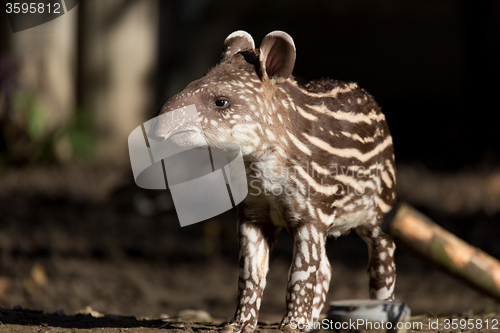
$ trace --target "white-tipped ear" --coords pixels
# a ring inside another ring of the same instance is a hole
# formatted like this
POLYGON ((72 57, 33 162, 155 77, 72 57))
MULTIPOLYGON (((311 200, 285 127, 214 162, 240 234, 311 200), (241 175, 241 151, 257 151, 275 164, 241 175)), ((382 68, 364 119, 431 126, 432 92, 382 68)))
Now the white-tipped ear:
POLYGON ((225 40, 223 45, 223 49, 221 59, 222 61, 227 59, 237 53, 241 51, 247 50, 251 50, 255 48, 254 40, 250 34, 242 30, 239 30, 234 32, 227 36, 225 40))
POLYGON ((296 54, 294 42, 290 35, 282 31, 273 31, 264 37, 261 43, 259 56, 260 70, 262 76, 262 80, 268 79, 278 83, 286 81, 292 73, 294 66, 296 54))

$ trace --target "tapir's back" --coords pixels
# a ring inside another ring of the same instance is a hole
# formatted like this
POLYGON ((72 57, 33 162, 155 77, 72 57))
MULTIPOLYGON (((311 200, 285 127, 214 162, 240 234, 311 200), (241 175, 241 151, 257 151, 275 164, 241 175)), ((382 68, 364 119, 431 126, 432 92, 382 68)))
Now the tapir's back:
POLYGON ((353 227, 368 221, 367 215, 383 215, 391 208, 395 201, 396 183, 392 139, 385 118, 373 97, 355 84, 325 79, 317 81, 312 81, 304 86, 299 86, 293 79, 289 79, 281 88, 282 94, 281 99, 285 101, 293 126, 293 133, 287 133, 290 138, 288 168, 296 169, 301 181, 306 182, 308 187, 314 191, 314 195, 309 195, 309 199, 322 206, 323 213, 339 218, 336 224, 333 218, 325 223, 334 224, 330 232, 337 236, 353 227))

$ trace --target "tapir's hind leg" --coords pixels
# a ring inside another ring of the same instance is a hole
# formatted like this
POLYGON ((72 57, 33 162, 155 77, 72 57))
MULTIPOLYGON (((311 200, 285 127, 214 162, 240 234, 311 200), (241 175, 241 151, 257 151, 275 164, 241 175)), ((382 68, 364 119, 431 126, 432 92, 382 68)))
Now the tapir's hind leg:
POLYGON ((381 231, 380 226, 373 224, 368 224, 357 227, 356 231, 361 238, 367 243, 369 252, 369 258, 368 271, 370 278, 369 286, 370 288, 370 298, 380 300, 394 300, 394 289, 396 277, 394 258, 395 245, 391 237, 381 231))

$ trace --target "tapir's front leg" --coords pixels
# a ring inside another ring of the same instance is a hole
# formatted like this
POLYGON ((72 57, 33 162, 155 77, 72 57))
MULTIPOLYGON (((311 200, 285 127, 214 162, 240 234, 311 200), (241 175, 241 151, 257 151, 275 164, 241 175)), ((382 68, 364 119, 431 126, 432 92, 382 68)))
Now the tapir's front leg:
POLYGON ((238 296, 238 303, 235 315, 232 321, 223 328, 222 333, 251 332, 256 328, 259 310, 263 293, 266 283, 266 277, 268 270, 269 253, 273 244, 275 239, 276 229, 274 225, 270 222, 269 217, 263 210, 250 211, 243 202, 238 208, 238 220, 239 256, 239 273, 238 296))
POLYGON ((294 254, 292 263, 290 268, 286 299, 286 311, 280 327, 286 332, 291 331, 296 331, 296 327, 303 328, 304 332, 310 330, 306 327, 312 325, 313 320, 317 320, 323 304, 329 281, 329 265, 327 261, 321 268, 321 260, 328 260, 324 251, 326 231, 323 226, 318 228, 314 223, 291 229, 294 245, 294 254), (318 288, 317 281, 318 275, 321 282, 321 288, 318 288), (315 302, 314 297, 320 297, 315 302))

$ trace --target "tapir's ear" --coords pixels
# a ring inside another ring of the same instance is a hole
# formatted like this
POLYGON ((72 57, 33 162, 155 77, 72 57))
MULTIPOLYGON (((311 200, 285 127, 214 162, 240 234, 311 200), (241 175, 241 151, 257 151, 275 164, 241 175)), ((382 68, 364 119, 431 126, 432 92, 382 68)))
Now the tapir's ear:
POLYGON ((250 34, 242 30, 239 30, 234 32, 227 36, 224 42, 222 54, 221 61, 228 59, 235 54, 241 51, 250 50, 255 48, 254 40, 250 34))
POLYGON ((264 81, 268 79, 278 83, 286 81, 292 73, 296 55, 294 42, 290 35, 282 31, 273 31, 264 37, 261 43, 259 58, 260 72, 264 81))

